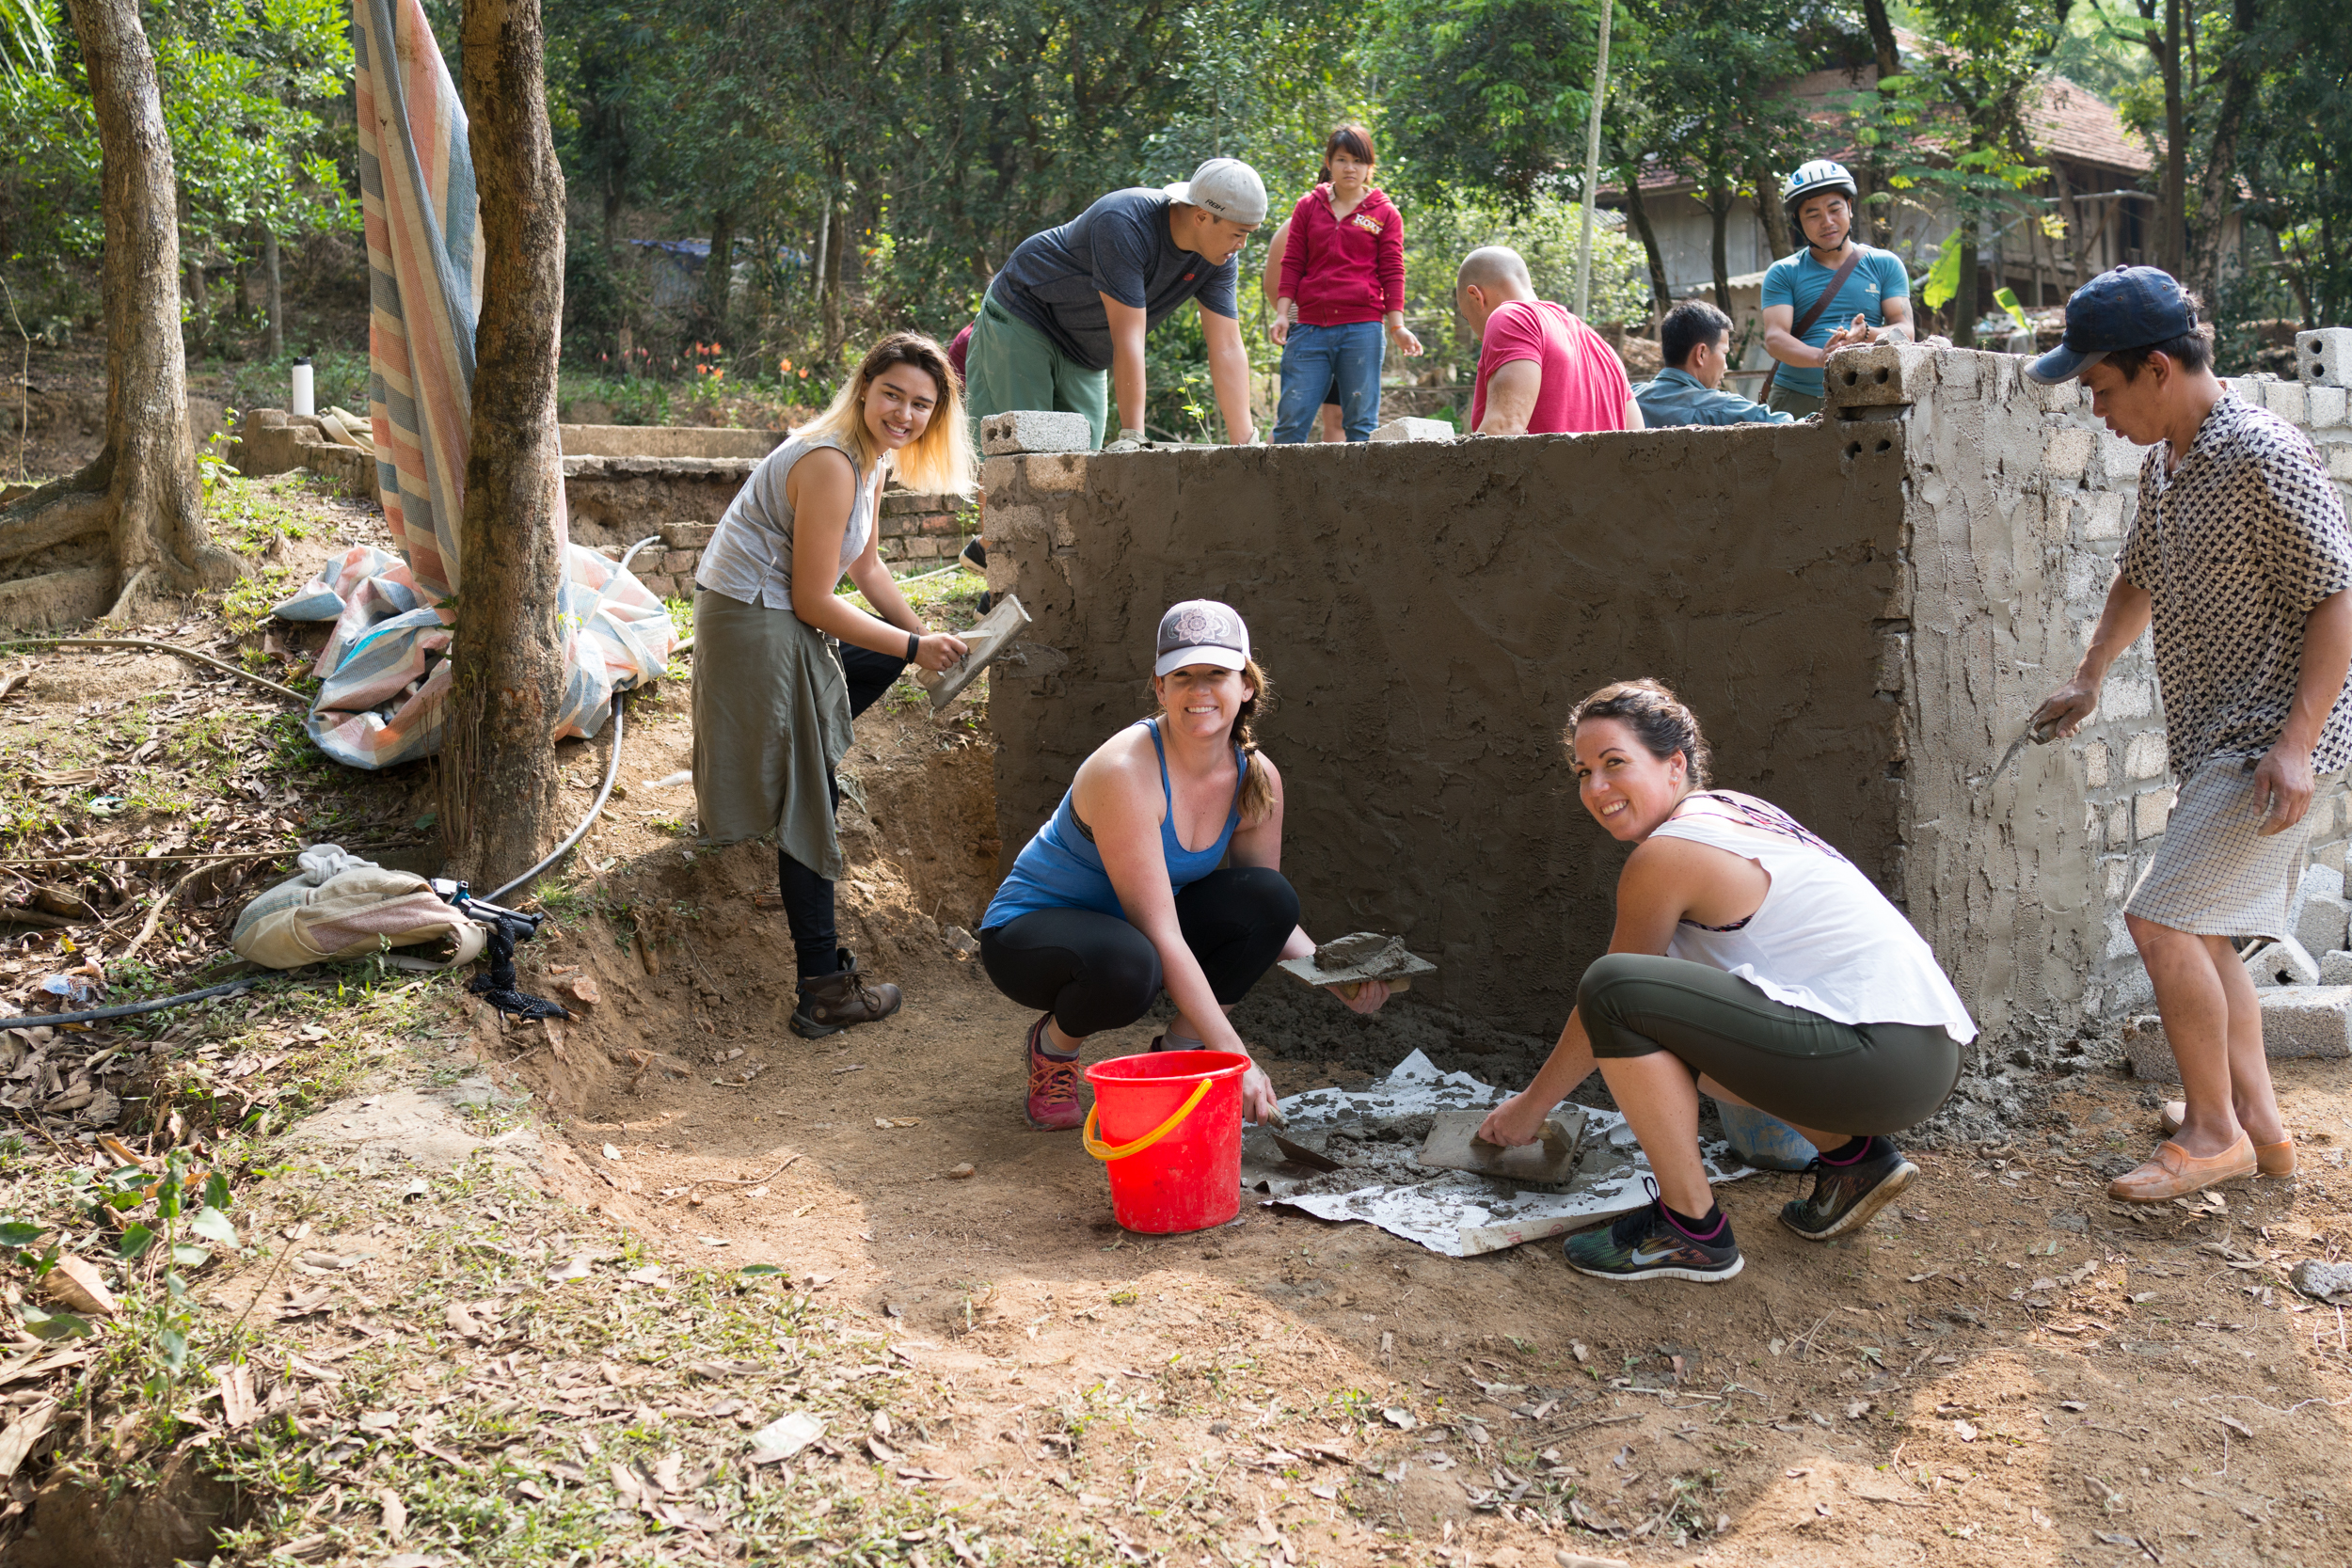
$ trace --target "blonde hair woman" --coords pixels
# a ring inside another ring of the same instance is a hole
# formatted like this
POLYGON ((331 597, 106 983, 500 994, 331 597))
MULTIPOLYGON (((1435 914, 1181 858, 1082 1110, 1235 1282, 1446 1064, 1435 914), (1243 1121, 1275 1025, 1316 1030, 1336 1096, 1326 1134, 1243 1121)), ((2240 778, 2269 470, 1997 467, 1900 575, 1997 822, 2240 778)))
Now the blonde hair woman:
POLYGON ((902 999, 897 986, 867 984, 837 940, 833 889, 843 866, 834 823, 837 764, 851 741, 851 722, 911 664, 942 672, 967 652, 961 639, 930 629, 907 603, 877 553, 880 492, 894 475, 917 492, 967 496, 974 490, 974 459, 958 382, 940 345, 925 335, 901 331, 875 344, 823 414, 762 459, 723 517, 696 569, 693 777, 704 841, 717 846, 772 834, 777 844, 780 891, 797 958, 799 1000, 789 1026, 804 1037, 818 1037, 896 1012, 902 999), (834 593, 845 574, 877 611, 867 615, 834 593))
MULTIPOLYGON (((1076 1060, 1085 1036, 1135 1022, 1165 989, 1180 1011, 1152 1050, 1209 1050, 1249 1054, 1225 1015, 1279 957, 1308 957, 1314 945, 1298 926, 1298 895, 1281 873, 1282 788, 1280 773, 1257 748, 1252 722, 1272 695, 1239 613, 1217 600, 1188 600, 1169 608, 1159 624, 1152 686, 1159 712, 1113 735, 1082 764, 1054 816, 1021 852, 983 918, 979 956, 992 981, 1012 1001, 1042 1011, 1026 1034, 1026 1116, 1032 1127, 1065 1131, 1081 1123, 1076 1060)), ((1263 1121, 1276 1101, 1268 1076, 1253 1065, 1243 1080, 1244 1116, 1263 1121)), ((1386 1001, 1388 986, 1375 980, 1344 999, 1353 1010, 1369 1013, 1386 1001)))

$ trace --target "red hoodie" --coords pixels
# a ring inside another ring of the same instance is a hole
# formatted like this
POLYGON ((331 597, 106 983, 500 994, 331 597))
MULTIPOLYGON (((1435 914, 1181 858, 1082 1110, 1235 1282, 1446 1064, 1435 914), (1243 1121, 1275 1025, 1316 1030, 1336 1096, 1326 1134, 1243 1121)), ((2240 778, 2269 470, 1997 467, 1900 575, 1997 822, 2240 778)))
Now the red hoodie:
POLYGON ((1298 201, 1293 213, 1281 269, 1279 295, 1295 301, 1297 321, 1309 325, 1335 325, 1379 321, 1387 312, 1403 310, 1405 272, 1401 215, 1382 191, 1373 187, 1344 220, 1334 217, 1329 184, 1319 184, 1298 201))

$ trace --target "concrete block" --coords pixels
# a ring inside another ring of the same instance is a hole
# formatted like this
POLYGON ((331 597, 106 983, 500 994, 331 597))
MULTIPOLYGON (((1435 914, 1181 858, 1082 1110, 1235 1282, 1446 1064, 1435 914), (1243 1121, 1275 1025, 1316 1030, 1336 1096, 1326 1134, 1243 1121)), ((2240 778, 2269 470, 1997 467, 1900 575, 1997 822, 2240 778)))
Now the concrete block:
POLYGON ((2120 540, 2123 533, 2124 497, 2114 493, 2101 493, 2079 499, 2076 503, 2086 540, 2120 540))
POLYGON ((2165 732, 2161 731, 2144 731, 2131 736, 2127 744, 2123 770, 2130 779, 2142 780, 2159 777, 2166 771, 2168 761, 2165 732))
POLYGON ((2298 332, 2296 341, 2297 372, 2303 384, 2352 388, 2352 327, 2336 326, 2298 332))
POLYGON ((2327 454, 2328 469, 2331 478, 2340 481, 2352 481, 2352 445, 2338 444, 2329 446, 2327 454))
POLYGON ((2307 987, 2315 986, 2320 978, 2317 963, 2296 939, 2290 937, 2259 947, 2245 957, 2242 962, 2257 987, 2264 989, 2298 986, 2307 987))
POLYGON ((2134 832, 2137 838, 2147 839, 2162 832, 2176 800, 2176 791, 2169 788, 2140 794, 2134 800, 2134 832))
POLYGON ((2104 430, 2095 433, 2100 451, 2100 468, 2103 475, 2112 483, 2127 483, 2136 487, 2148 449, 2141 447, 2120 436, 2104 430))
POLYGON ((1015 483, 1020 471, 1020 457, 1013 455, 983 456, 980 462, 981 488, 984 493, 1006 494, 1015 483))
POLYGON ((1457 434, 1454 426, 1443 420, 1410 417, 1400 417, 1375 428, 1369 438, 1375 442, 1399 441, 1446 441, 1454 439, 1457 434))
POLYGON ((691 573, 697 568, 699 556, 694 550, 670 549, 663 552, 657 569, 667 574, 691 573))
POLYGON ((2313 428, 2325 428, 2345 424, 2348 415, 2346 388, 2323 385, 2312 385, 2306 388, 2309 421, 2313 428))
POLYGON ((2265 991, 2260 999, 2265 1057, 2275 1058, 2308 1057, 2345 1057, 2352 1054, 2352 987, 2328 987, 2313 984, 2265 991))
POLYGON ((2135 1077, 2158 1082, 2178 1081, 2178 1070, 2158 1015, 2143 1014, 2126 1019, 2122 1031, 2122 1041, 2125 1057, 2135 1077))
POLYGON ((675 549, 699 550, 707 546, 715 534, 716 525, 707 523, 669 523, 660 526, 659 531, 665 546, 675 549))
POLYGON ((1086 451, 1094 445, 1085 415, 1058 411, 1017 410, 985 417, 981 422, 982 449, 984 455, 1005 455, 1026 452, 1086 451))
POLYGON ((2106 787, 2109 781, 2109 750, 2105 742, 2093 740, 2082 747, 2086 784, 2092 788, 2106 787))
POLYGON ((2069 426, 2052 432, 2045 448, 2042 467, 2054 477, 2065 480, 2080 480, 2086 474, 2094 447, 2094 431, 2079 426, 2069 426))
POLYGON ((2098 717, 2110 720, 2145 718, 2153 709, 2153 688, 2145 681, 2115 678, 2111 676, 2103 689, 2098 717))
POLYGON ((1072 492, 1084 487, 1087 457, 1077 453, 1032 454, 1020 462, 1028 483, 1033 489, 1049 492, 1072 492))
POLYGON ((1827 408, 1906 405, 1915 402, 1920 389, 1934 386, 1936 350, 1907 343, 1879 343, 1840 349, 1824 368, 1827 408))
POLYGON ((2352 848, 2352 845, 2340 840, 2318 847, 2312 851, 2314 863, 2328 864, 2341 871, 2344 869, 2347 848, 2352 848))
POLYGON ((2265 404, 2269 410, 2293 422, 2301 423, 2308 418, 2304 386, 2299 382, 2275 381, 2265 384, 2264 389, 2265 404))
MULTIPOLYGON (((2314 895, 2325 894, 2341 899, 2344 895, 2341 869, 2323 866, 2307 865, 2290 895, 2286 927, 2290 933, 2296 931, 2306 901, 2314 895)), ((2345 944, 2341 940, 2331 939, 2316 944, 2305 942, 2306 950, 2315 955, 2345 944)), ((2334 801, 2323 798, 2313 801, 2312 812, 2333 815, 2334 801)))
POLYGON ((984 514, 985 534, 992 544, 997 541, 1042 540, 1048 537, 1049 530, 1044 509, 1034 505, 1001 505, 989 507, 984 514))
POLYGON ((2327 987, 2352 986, 2352 951, 2339 950, 2323 954, 2320 959, 2320 984, 2327 987))
POLYGON ((2348 925, 2352 927, 2352 908, 2343 898, 2316 891, 2306 897, 2294 924, 2295 938, 2308 954, 2324 954, 2344 948, 2348 925))

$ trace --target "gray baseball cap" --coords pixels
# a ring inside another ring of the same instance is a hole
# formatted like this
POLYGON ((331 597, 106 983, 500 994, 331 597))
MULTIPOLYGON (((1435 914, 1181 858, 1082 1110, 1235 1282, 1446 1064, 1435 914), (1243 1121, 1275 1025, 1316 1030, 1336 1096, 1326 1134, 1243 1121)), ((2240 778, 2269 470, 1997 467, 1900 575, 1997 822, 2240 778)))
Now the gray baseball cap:
POLYGON ((1250 166, 1235 158, 1214 158, 1200 165, 1190 181, 1168 184, 1163 190, 1172 200, 1203 208, 1218 218, 1252 228, 1262 224, 1267 215, 1268 198, 1262 178, 1250 166))
POLYGON ((1235 610, 1217 600, 1199 599, 1180 602, 1166 610, 1159 625, 1154 676, 1162 676, 1188 665, 1204 664, 1231 670, 1243 670, 1249 658, 1249 637, 1245 624, 1235 610))

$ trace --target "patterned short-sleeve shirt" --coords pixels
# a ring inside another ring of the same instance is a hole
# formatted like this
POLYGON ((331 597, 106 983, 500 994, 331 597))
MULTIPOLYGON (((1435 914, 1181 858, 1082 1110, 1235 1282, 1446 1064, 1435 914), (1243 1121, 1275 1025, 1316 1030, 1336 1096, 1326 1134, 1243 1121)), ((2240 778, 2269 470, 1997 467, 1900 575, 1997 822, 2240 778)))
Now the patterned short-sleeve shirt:
MULTIPOLYGON (((2166 473, 2164 442, 2151 448, 2142 465, 2137 514, 2119 559, 2121 576, 2151 594, 2153 644, 2166 717, 2170 768, 2181 780, 2212 757, 2259 755, 2276 744, 2291 708, 2300 673, 2306 617, 2319 602, 2352 586, 2352 539, 2341 497, 2312 446, 2291 422, 2227 394, 2216 405, 2176 469, 2166 473)), ((2352 758, 2352 688, 2329 714, 2312 755, 2315 772, 2332 773, 2352 758)))

